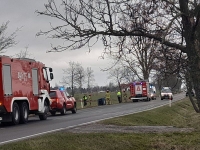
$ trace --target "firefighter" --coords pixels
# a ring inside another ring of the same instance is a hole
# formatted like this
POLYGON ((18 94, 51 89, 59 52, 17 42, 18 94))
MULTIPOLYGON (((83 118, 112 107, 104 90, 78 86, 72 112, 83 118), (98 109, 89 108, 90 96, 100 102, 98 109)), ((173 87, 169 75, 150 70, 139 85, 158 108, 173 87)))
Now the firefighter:
POLYGON ((85 93, 83 97, 84 105, 85 107, 87 104, 87 99, 88 99, 86 94, 85 93))
POLYGON ((91 97, 91 93, 88 98, 88 100, 90 104, 91 107, 91 101, 92 101, 91 97))
POLYGON ((119 90, 117 93, 118 102, 121 103, 121 92, 119 90))
POLYGON ((125 90, 123 92, 123 97, 125 102, 127 102, 127 94, 125 90))
POLYGON ((105 98, 106 97, 107 106, 108 105, 112 104, 111 103, 110 97, 110 93, 108 89, 106 92, 105 98))

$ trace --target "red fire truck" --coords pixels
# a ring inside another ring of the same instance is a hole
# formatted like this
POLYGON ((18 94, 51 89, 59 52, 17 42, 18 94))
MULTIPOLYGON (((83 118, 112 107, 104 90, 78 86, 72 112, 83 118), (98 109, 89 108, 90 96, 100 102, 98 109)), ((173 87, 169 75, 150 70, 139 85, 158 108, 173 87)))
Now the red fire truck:
POLYGON ((50 87, 50 82, 53 78, 52 68, 46 67, 43 63, 36 61, 32 59, 23 58, 13 58, 6 56, 0 56, 0 114, 0 120, 1 124, 8 122, 10 122, 15 125, 21 123, 27 123, 28 121, 29 114, 39 115, 40 120, 47 120, 47 114, 49 110, 51 102, 49 95, 50 87))
POLYGON ((137 101, 138 102, 140 100, 150 101, 151 99, 151 97, 149 91, 149 82, 147 81, 134 81, 136 82, 132 82, 130 85, 130 98, 133 102, 137 101))

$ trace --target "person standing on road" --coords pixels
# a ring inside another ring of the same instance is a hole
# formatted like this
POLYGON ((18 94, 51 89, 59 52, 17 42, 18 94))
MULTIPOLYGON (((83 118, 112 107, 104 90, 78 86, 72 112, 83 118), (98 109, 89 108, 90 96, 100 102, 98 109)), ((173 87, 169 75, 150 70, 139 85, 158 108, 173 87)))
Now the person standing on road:
POLYGON ((92 101, 91 97, 91 93, 88 98, 88 100, 90 104, 91 107, 91 101, 92 101))
POLYGON ((112 104, 111 103, 110 97, 110 93, 108 89, 106 92, 105 98, 106 97, 107 106, 108 105, 112 104))
POLYGON ((85 107, 87 104, 87 95, 85 93, 83 97, 84 105, 85 107))
POLYGON ((121 103, 121 92, 119 90, 117 93, 118 102, 121 103))

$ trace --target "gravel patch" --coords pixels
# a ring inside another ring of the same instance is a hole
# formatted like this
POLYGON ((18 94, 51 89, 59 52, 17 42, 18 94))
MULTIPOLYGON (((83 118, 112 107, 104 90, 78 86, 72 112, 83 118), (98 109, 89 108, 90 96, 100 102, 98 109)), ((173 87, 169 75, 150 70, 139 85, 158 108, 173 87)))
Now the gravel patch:
POLYGON ((107 125, 96 123, 92 123, 94 124, 85 125, 66 130, 67 132, 78 133, 157 133, 174 132, 191 132, 195 130, 192 128, 178 128, 171 126, 125 126, 107 125))

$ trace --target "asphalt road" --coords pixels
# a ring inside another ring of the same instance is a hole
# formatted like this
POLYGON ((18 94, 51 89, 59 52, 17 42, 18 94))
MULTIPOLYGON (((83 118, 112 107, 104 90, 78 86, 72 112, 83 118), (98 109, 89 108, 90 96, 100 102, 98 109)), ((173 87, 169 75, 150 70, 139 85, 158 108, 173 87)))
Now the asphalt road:
MULTIPOLYGON (((86 109, 78 110, 76 114, 71 114, 71 112, 68 112, 68 114, 63 116, 59 115, 53 116, 49 116, 48 119, 44 121, 40 121, 38 117, 31 117, 29 118, 29 122, 26 124, 22 124, 15 126, 0 126, 0 145, 7 143, 25 139, 44 134, 62 130, 91 123, 106 119, 113 118, 113 117, 122 116, 139 112, 156 108, 165 105, 169 105, 169 100, 160 100, 158 97, 157 100, 153 100, 149 102, 135 102, 123 103, 112 105, 105 105, 86 109)), ((174 95, 174 100, 173 98, 172 102, 185 98, 185 93, 180 94, 174 95)))

